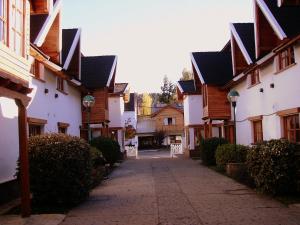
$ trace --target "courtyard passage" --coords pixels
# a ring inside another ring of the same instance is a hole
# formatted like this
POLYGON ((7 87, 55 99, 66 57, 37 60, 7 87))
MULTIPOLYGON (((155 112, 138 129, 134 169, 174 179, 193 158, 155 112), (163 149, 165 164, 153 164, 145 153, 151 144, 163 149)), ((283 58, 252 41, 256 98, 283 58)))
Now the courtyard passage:
POLYGON ((266 197, 258 195, 253 191, 242 185, 203 166, 197 161, 181 158, 167 158, 166 152, 162 152, 162 158, 159 157, 159 152, 141 153, 139 159, 130 159, 126 161, 117 169, 113 173, 108 180, 103 183, 92 192, 88 201, 71 211, 61 225, 202 225, 206 224, 213 225, 300 225, 300 215, 276 201, 266 197))

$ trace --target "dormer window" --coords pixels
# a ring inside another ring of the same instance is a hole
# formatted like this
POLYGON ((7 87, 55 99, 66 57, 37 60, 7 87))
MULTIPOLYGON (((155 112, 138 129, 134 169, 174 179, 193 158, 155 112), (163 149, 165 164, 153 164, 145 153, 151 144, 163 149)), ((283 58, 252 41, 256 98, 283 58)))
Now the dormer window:
POLYGON ((279 72, 284 69, 295 63, 295 58, 294 51, 293 47, 290 47, 286 49, 280 52, 279 51, 278 58, 278 63, 277 72, 279 72))

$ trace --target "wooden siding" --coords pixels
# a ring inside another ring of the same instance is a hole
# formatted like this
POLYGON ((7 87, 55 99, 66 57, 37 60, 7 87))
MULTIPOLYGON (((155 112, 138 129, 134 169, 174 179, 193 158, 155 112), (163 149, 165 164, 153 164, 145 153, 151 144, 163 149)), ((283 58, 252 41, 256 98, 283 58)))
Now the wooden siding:
POLYGON ((49 4, 53 1, 47 0, 33 0, 35 1, 31 1, 31 14, 33 15, 44 14, 48 14, 50 10, 51 5, 49 4))
POLYGON ((231 116, 231 109, 230 104, 227 98, 228 91, 226 90, 221 90, 219 87, 210 85, 204 85, 203 88, 206 88, 207 92, 207 103, 208 103, 206 107, 204 107, 203 114, 203 118, 206 119, 229 119, 231 116))
MULTIPOLYGON (((104 122, 109 119, 108 116, 108 92, 107 88, 103 88, 105 89, 99 89, 94 91, 92 94, 95 98, 95 104, 91 109, 90 122, 96 124, 98 124, 104 122)), ((82 117, 83 123, 87 123, 87 115, 85 111, 84 106, 83 108, 82 117)))
POLYGON ((61 13, 58 13, 58 14, 53 23, 48 33, 43 45, 42 44, 41 49, 46 55, 50 56, 52 62, 53 61, 55 63, 60 64, 60 60, 61 40, 61 31, 62 33, 61 26, 61 13))
POLYGON ((268 53, 280 43, 280 41, 270 24, 260 9, 257 4, 255 5, 256 25, 257 34, 256 38, 257 42, 256 43, 256 47, 257 57, 261 57, 267 54, 268 53))
POLYGON ((247 67, 248 65, 241 50, 238 45, 235 39, 232 37, 233 46, 232 47, 233 51, 233 55, 234 75, 237 75, 244 71, 247 67))
POLYGON ((179 134, 184 132, 184 114, 175 109, 171 108, 167 108, 163 110, 154 117, 156 130, 158 131, 162 130, 166 132, 167 135, 174 134, 179 134), (175 124, 173 125, 164 125, 164 119, 166 118, 175 118, 175 124))

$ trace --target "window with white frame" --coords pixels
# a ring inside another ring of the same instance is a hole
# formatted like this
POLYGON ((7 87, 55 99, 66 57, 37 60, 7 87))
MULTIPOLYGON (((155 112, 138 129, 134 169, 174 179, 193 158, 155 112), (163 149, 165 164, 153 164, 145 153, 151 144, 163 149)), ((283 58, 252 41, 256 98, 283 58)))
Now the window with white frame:
POLYGON ((7 35, 7 0, 0 0, 0 42, 6 43, 7 35))
POLYGON ((169 117, 168 118, 164 118, 164 125, 168 126, 171 125, 175 125, 176 121, 175 118, 169 117))
POLYGON ((24 55, 24 19, 25 11, 24 13, 25 5, 24 7, 25 3, 24 0, 10 0, 11 5, 10 24, 10 32, 9 36, 10 42, 9 44, 11 49, 12 49, 19 55, 24 55))

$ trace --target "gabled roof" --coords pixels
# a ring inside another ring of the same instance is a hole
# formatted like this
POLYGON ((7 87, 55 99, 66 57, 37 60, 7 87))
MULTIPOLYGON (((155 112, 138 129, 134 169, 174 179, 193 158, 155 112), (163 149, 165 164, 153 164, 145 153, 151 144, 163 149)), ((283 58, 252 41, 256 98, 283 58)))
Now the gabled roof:
POLYGON ((128 85, 128 83, 115 83, 114 89, 114 93, 112 94, 123 94, 125 91, 128 85))
POLYGON ((288 37, 293 37, 299 34, 300 34, 300 25, 299 27, 300 21, 300 6, 284 6, 278 7, 277 1, 273 0, 258 0, 264 2, 284 32, 287 36, 288 37))
POLYGON ((186 93, 187 94, 191 94, 196 93, 195 81, 193 80, 186 80, 184 81, 178 81, 178 87, 179 89, 182 94, 186 93))
POLYGON ((62 64, 65 70, 68 69, 70 63, 80 39, 81 30, 77 28, 75 29, 63 29, 62 32, 62 64))
POLYGON ((254 23, 232 23, 230 27, 233 35, 247 62, 250 64, 255 61, 256 57, 255 50, 255 38, 254 27, 254 23))
POLYGON ((130 93, 130 97, 129 102, 124 104, 124 111, 135 111, 136 99, 136 94, 134 93, 130 93))
POLYGON ((115 71, 117 60, 117 56, 92 56, 90 57, 82 57, 81 66, 81 71, 82 83, 88 88, 94 89, 99 88, 109 87, 114 73, 115 71))
POLYGON ((166 109, 173 109, 179 112, 180 113, 184 114, 183 109, 184 108, 177 106, 179 105, 173 104, 172 105, 168 105, 159 109, 158 111, 154 112, 151 116, 151 117, 155 117, 156 116, 166 109))
MULTIPOLYGON (((31 19, 32 21, 34 17, 36 19, 35 23, 38 23, 39 27, 39 29, 32 33, 31 37, 33 44, 38 45, 36 46, 41 47, 44 42, 49 31, 52 25, 58 14, 61 10, 62 6, 62 0, 57 0, 52 2, 54 3, 53 9, 50 14, 45 15, 41 16, 37 15, 38 16, 32 16, 31 19)), ((31 24, 31 28, 33 25, 37 25, 35 24, 31 24)))
POLYGON ((231 53, 229 52, 195 52, 191 54, 192 62, 202 83, 206 84, 215 85, 223 85, 232 79, 233 75, 232 66, 232 60, 231 53))

